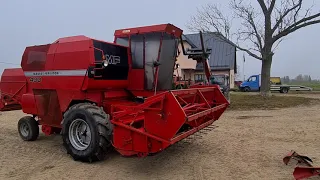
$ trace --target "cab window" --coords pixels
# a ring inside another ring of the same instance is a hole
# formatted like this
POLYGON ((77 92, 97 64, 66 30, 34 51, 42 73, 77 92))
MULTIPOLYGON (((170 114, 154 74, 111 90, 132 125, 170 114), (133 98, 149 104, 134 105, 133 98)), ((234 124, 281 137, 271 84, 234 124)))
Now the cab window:
POLYGON ((256 77, 254 75, 252 78, 251 76, 248 80, 248 82, 256 81, 256 77))
POLYGON ((22 59, 22 66, 24 70, 31 71, 36 71, 45 69, 45 66, 47 58, 47 52, 50 46, 51 45, 41 45, 37 46, 27 47, 25 51, 24 52, 22 59))

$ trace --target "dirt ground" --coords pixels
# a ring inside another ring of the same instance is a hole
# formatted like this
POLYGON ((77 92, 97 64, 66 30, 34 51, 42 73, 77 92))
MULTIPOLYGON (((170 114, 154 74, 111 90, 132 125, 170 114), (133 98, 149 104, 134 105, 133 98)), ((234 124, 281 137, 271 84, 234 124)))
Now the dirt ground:
POLYGON ((220 126, 199 139, 184 141, 189 143, 180 143, 173 146, 158 155, 141 159, 137 158, 125 158, 116 153, 112 153, 105 161, 92 164, 87 164, 73 161, 63 148, 60 136, 45 137, 41 132, 39 140, 32 142, 24 142, 19 138, 17 130, 17 121, 24 114, 19 111, 2 113, 0 117, 0 179, 28 179, 32 180, 59 179, 73 179, 77 180, 86 179, 168 179, 172 180, 177 179, 200 179, 247 179, 251 180, 264 179, 292 179, 293 166, 285 166, 282 161, 283 156, 291 150, 295 150, 299 153, 307 155, 320 165, 320 134, 320 104, 309 107, 299 107, 267 111, 227 111, 215 124, 220 126))

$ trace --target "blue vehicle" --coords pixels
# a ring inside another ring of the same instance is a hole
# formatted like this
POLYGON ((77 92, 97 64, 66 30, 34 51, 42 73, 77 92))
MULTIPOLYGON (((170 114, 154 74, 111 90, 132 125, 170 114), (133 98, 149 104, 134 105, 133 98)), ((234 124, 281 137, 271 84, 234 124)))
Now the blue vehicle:
MULTIPOLYGON (((260 91, 261 83, 261 75, 251 75, 247 80, 240 84, 240 90, 244 92, 256 91, 260 91)), ((274 84, 270 83, 270 91, 277 91, 281 93, 288 93, 290 89, 290 86, 288 85, 282 85, 281 83, 279 84, 274 84)))
MULTIPOLYGON (((304 86, 296 85, 285 85, 281 84, 281 80, 278 81, 280 82, 275 84, 270 80, 270 91, 277 91, 281 93, 287 93, 290 91, 288 90, 297 91, 312 91, 312 88, 304 86)), ((252 75, 245 81, 240 84, 240 90, 244 92, 256 91, 260 91, 261 83, 261 75, 252 75)))

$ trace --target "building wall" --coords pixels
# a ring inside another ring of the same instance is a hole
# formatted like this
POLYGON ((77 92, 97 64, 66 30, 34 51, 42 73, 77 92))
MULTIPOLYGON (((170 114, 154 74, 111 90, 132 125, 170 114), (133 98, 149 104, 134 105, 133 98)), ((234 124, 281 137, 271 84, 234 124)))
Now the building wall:
POLYGON ((234 82, 235 80, 235 74, 233 68, 232 70, 216 71, 212 71, 212 74, 217 75, 225 75, 223 74, 229 75, 229 80, 230 88, 234 88, 235 86, 234 82))
MULTIPOLYGON (((177 58, 177 63, 181 66, 176 70, 174 71, 174 75, 178 76, 178 72, 179 74, 179 76, 183 78, 184 76, 183 71, 182 73, 181 69, 195 69, 196 67, 196 61, 191 59, 187 59, 189 58, 183 54, 182 48, 180 42, 178 48, 180 52, 180 54, 177 58)), ((184 42, 184 48, 186 49, 191 47, 188 43, 184 41, 183 44, 184 42)))
MULTIPOLYGON (((177 63, 181 66, 176 70, 174 71, 174 75, 178 76, 178 72, 179 73, 179 77, 184 80, 188 80, 195 81, 195 75, 198 74, 200 75, 201 73, 204 77, 204 72, 199 71, 195 71, 196 67, 197 64, 195 60, 190 59, 189 60, 187 56, 183 55, 181 44, 179 44, 178 49, 179 47, 180 54, 177 58, 177 63)), ((233 69, 230 70, 225 70, 221 71, 217 70, 212 70, 211 72, 218 75, 221 74, 225 74, 229 75, 230 79, 229 77, 230 88, 234 88, 235 74, 233 69)), ((185 50, 186 49, 191 47, 185 40, 184 43, 183 41, 185 50)))
MULTIPOLYGON (((184 80, 189 80, 189 77, 191 81, 195 81, 196 79, 195 80, 195 75, 199 75, 203 77, 204 78, 206 78, 204 72, 191 70, 186 70, 182 69, 182 74, 185 76, 181 76, 183 80, 184 77, 186 79, 184 80)), ((235 86, 234 82, 235 80, 235 75, 234 70, 226 70, 222 71, 212 71, 211 70, 212 74, 217 75, 229 75, 229 80, 230 88, 234 88, 235 86)))
POLYGON ((194 70, 192 69, 182 69, 181 72, 182 76, 181 74, 182 79, 187 80, 191 79, 189 80, 194 81, 194 70))
POLYGON ((231 70, 230 71, 230 76, 229 74, 230 78, 230 82, 229 80, 230 86, 230 88, 235 88, 235 74, 233 69, 231 70))

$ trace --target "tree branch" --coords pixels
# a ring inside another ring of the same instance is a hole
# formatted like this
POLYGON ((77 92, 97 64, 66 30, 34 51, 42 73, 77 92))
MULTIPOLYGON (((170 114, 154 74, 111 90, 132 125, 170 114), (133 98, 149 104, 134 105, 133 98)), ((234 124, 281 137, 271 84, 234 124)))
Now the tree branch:
MULTIPOLYGON (((302 0, 300 0, 298 4, 300 4, 298 7, 298 8, 295 13, 293 17, 295 23, 297 19, 297 18, 302 7, 302 0)), ((306 17, 308 12, 310 9, 308 9, 305 16, 306 17)))
POLYGON ((319 17, 320 17, 320 13, 316 13, 318 14, 315 14, 311 16, 303 18, 300 20, 294 23, 284 30, 285 31, 292 28, 297 26, 301 24, 316 18, 319 17))
POLYGON ((268 10, 270 14, 271 14, 275 6, 275 4, 276 0, 272 0, 272 1, 268 10))
POLYGON ((284 39, 280 39, 280 41, 278 41, 273 50, 274 52, 276 50, 279 45, 282 41, 284 39))
POLYGON ((288 9, 283 12, 283 14, 280 14, 279 20, 276 23, 272 29, 272 35, 275 31, 284 20, 285 17, 291 12, 297 8, 299 9, 296 11, 295 18, 302 5, 302 0, 298 0, 300 1, 295 5, 293 5, 293 7, 288 9))
POLYGON ((273 43, 280 39, 281 38, 287 36, 287 35, 292 33, 299 29, 303 28, 304 27, 310 26, 311 25, 320 23, 320 20, 313 20, 315 21, 310 21, 299 25, 291 28, 288 28, 284 30, 275 36, 274 36, 272 41, 273 43))
POLYGON ((263 60, 262 57, 260 57, 253 53, 249 50, 244 48, 239 47, 241 46, 236 45, 236 49, 237 47, 238 49, 247 53, 251 56, 257 59, 262 60, 263 60))
POLYGON ((263 12, 266 13, 267 13, 268 10, 264 1, 265 0, 257 0, 260 5, 260 7, 261 7, 263 12))
MULTIPOLYGON (((259 56, 252 52, 248 49, 242 47, 234 43, 229 40, 224 36, 220 33, 216 33, 215 36, 216 34, 218 38, 222 40, 221 41, 225 42, 231 45, 236 47, 238 49, 245 52, 251 56, 257 59, 262 60, 263 60, 262 57, 259 56)), ((213 33, 211 32, 206 32, 209 33, 213 33)))
POLYGON ((252 16, 247 17, 249 18, 248 21, 249 23, 252 27, 255 33, 255 35, 257 39, 259 47, 259 48, 261 51, 263 47, 261 37, 258 32, 257 29, 257 28, 254 21, 252 16))
POLYGON ((243 5, 242 1, 238 2, 236 0, 232 0, 231 6, 235 11, 236 15, 244 21, 241 24, 247 29, 245 30, 238 30, 238 36, 242 37, 237 39, 240 39, 244 41, 249 40, 260 50, 261 53, 263 47, 262 36, 262 35, 261 31, 258 31, 258 25, 255 21, 256 16, 257 18, 257 13, 255 12, 253 7, 249 4, 247 5, 243 5))

